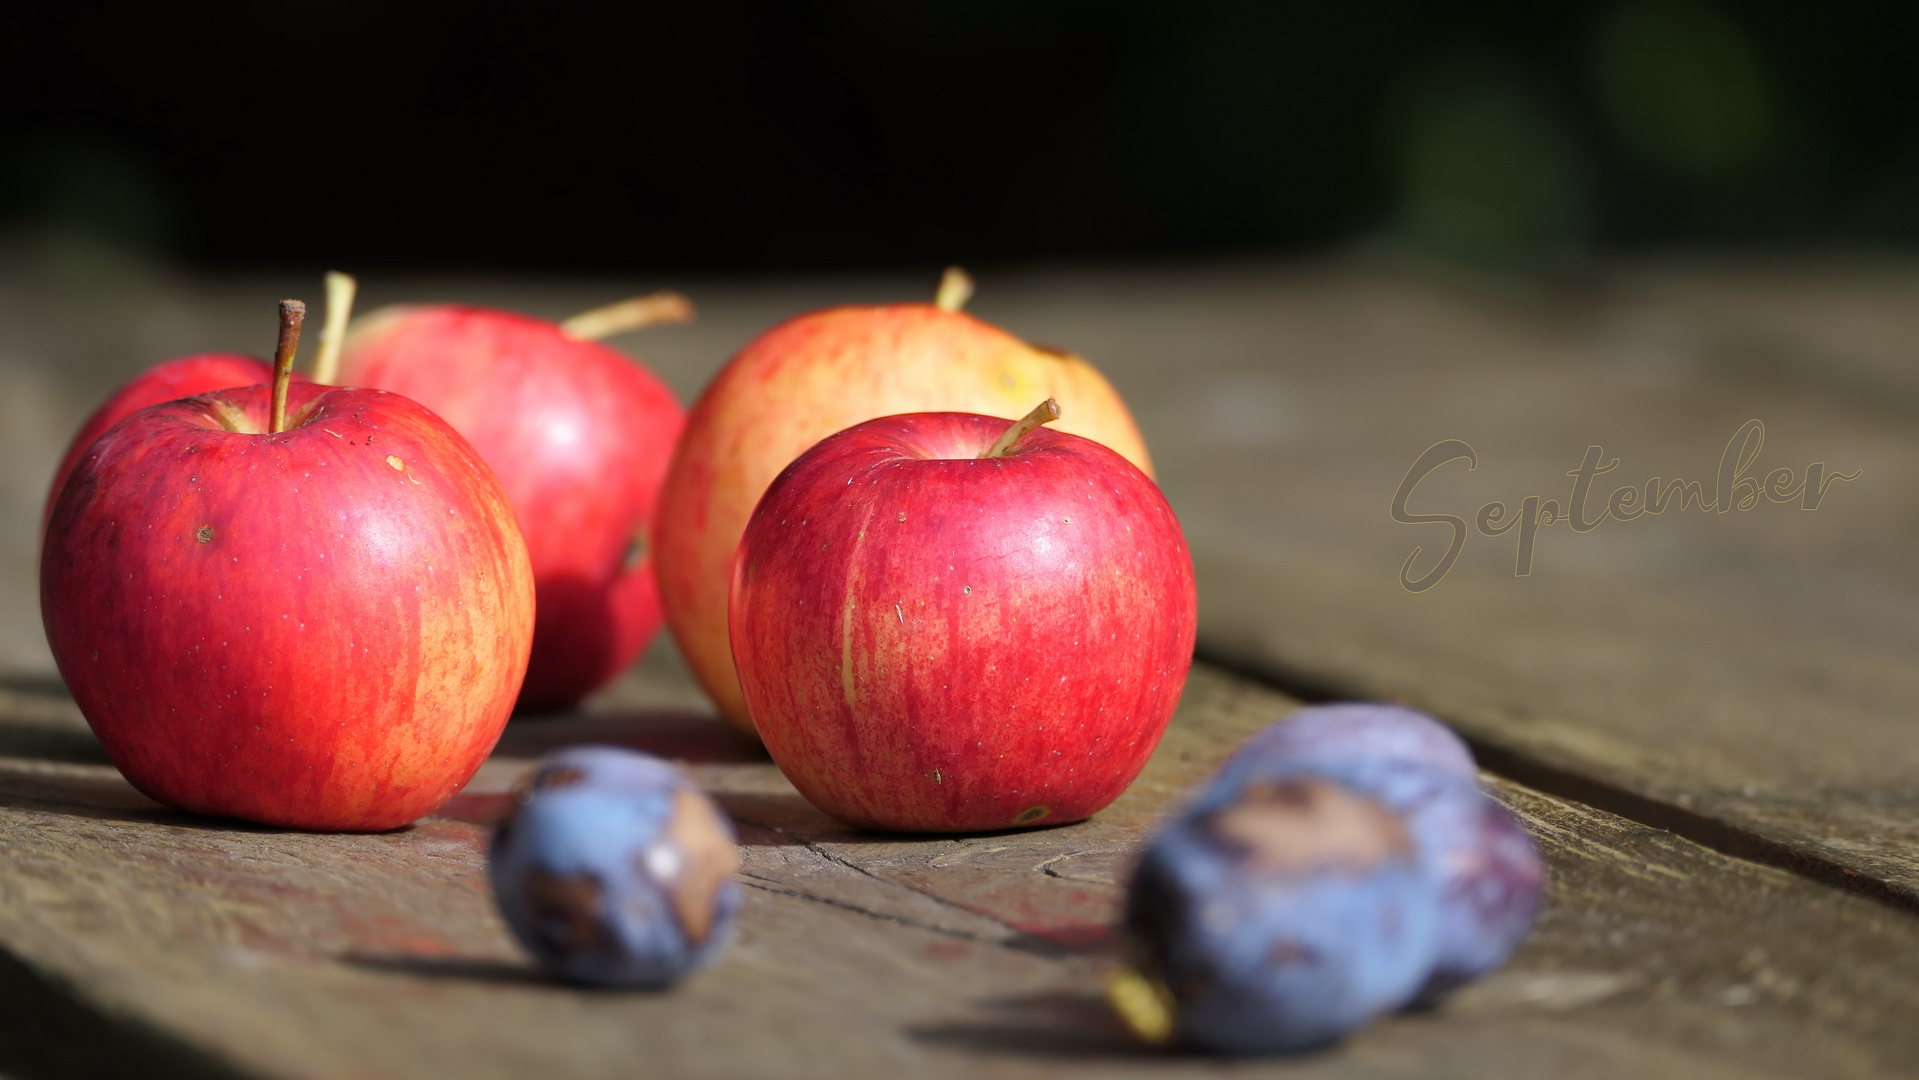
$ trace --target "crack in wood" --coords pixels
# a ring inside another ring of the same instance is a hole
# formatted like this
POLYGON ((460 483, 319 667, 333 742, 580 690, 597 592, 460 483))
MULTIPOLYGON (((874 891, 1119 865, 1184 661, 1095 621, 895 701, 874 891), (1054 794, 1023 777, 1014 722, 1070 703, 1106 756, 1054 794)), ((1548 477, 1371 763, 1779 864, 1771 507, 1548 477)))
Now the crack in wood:
MULTIPOLYGON (((959 940, 1050 960, 1061 961, 1085 954, 1088 950, 1052 940, 1040 934, 1022 930, 988 914, 955 904, 901 883, 877 877, 873 880, 938 901, 942 906, 987 920, 1008 930, 1006 937, 991 937, 868 908, 839 899, 799 890, 776 880, 742 872, 740 884, 765 892, 823 905, 900 926, 934 933, 959 940)), ((833 860, 836 864, 845 865, 841 860, 833 860)))
MULTIPOLYGON (((736 821, 796 841, 798 845, 832 865, 855 872, 870 881, 930 901, 942 909, 990 923, 1007 931, 1004 938, 994 938, 881 912, 876 912, 841 900, 773 885, 777 880, 742 871, 742 883, 767 891, 825 904, 883 920, 927 930, 973 942, 1052 959, 1084 954, 1088 949, 1050 938, 1043 933, 1011 923, 991 911, 960 903, 916 885, 879 874, 781 826, 737 816, 736 821)), ((1047 859, 1043 867, 1066 858, 1089 853, 1084 850, 1066 853, 1047 859)), ((1045 875, 1061 881, 1076 881, 1045 869, 1045 875)))
POLYGON ((982 945, 1002 945, 1002 942, 974 934, 864 907, 842 900, 796 889, 775 880, 748 873, 740 873, 741 884, 761 891, 819 904, 893 924, 926 931, 982 945))

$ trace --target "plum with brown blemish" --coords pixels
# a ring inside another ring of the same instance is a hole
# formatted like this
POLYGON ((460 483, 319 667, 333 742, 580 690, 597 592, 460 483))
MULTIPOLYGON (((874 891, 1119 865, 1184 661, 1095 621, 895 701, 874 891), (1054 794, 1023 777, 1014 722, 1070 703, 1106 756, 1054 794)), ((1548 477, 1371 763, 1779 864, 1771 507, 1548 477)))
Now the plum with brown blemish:
POLYGON ((1387 806, 1324 778, 1310 776, 1245 784, 1230 797, 1186 812, 1155 837, 1141 861, 1129 893, 1124 922, 1137 974, 1114 988, 1151 987, 1143 993, 1114 993, 1115 1005, 1142 1035, 1230 1053, 1292 1052, 1320 1046, 1415 997, 1433 964, 1437 941, 1438 893, 1403 822, 1387 806))
POLYGON ((1515 816, 1481 789, 1469 748, 1448 728, 1425 713, 1395 705, 1350 703, 1307 708, 1266 728, 1234 753, 1199 797, 1199 804, 1230 798, 1241 786, 1307 775, 1326 776, 1391 807, 1407 824, 1441 890, 1440 946, 1430 989, 1437 992, 1457 986, 1499 967, 1528 935, 1545 891, 1545 866, 1535 843, 1515 816))
POLYGON ((516 936, 545 969, 571 983, 610 988, 662 988, 716 959, 730 941, 742 896, 735 879, 739 852, 730 822, 713 801, 662 760, 616 747, 580 746, 550 754, 519 789, 516 810, 496 831, 489 854, 489 875, 500 910, 516 936))

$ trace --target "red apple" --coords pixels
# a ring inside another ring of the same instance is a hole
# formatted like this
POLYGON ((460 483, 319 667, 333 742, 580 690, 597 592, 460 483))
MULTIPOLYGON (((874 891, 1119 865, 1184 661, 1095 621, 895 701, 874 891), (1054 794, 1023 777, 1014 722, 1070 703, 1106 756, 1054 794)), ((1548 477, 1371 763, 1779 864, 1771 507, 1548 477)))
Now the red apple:
POLYGON ((1129 411, 1113 388, 1092 365, 1073 355, 1034 346, 956 309, 951 271, 940 302, 833 308, 800 316, 770 330, 738 353, 707 387, 692 410, 666 482, 656 534, 660 582, 667 615, 688 665, 725 715, 744 730, 753 731, 728 644, 727 597, 735 551, 754 507, 775 476, 800 453, 834 432, 878 416, 924 411, 960 411, 1002 416, 1023 414, 1032 401, 1052 396, 1065 408, 1062 429, 1103 443, 1151 476, 1150 458, 1129 411))
MULTIPOLYGON (((386 308, 356 323, 344 344, 339 382, 392 390, 426 404, 470 440, 500 479, 522 525, 537 587, 538 611, 533 653, 519 707, 534 711, 566 708, 615 677, 643 651, 663 622, 649 539, 663 478, 685 418, 672 390, 633 359, 585 337, 661 319, 659 309, 646 319, 587 326, 595 312, 561 325, 508 312, 453 305, 386 308)), ((682 297, 677 300, 681 317, 691 313, 682 297)))
POLYGON ((59 465, 44 504, 41 526, 43 534, 55 501, 68 475, 94 441, 122 419, 149 406, 216 390, 271 383, 273 369, 263 361, 235 354, 201 354, 168 361, 154 366, 121 387, 87 418, 73 439, 59 465))
POLYGON ((731 645, 747 703, 767 750, 802 794, 821 809, 856 827, 914 831, 968 831, 1078 821, 1107 805, 1131 783, 1157 744, 1176 706, 1191 661, 1196 613, 1192 563, 1175 516, 1152 480, 1121 456, 1091 440, 1008 421, 970 414, 928 413, 883 417, 834 435, 803 454, 776 478, 750 520, 737 554, 730 597, 731 645))
POLYGON ((396 827, 431 811, 461 788, 494 746, 519 690, 533 634, 533 587, 525 549, 503 490, 474 449, 429 410, 397 394, 282 382, 227 390, 150 407, 113 426, 86 451, 57 499, 46 536, 41 572, 42 617, 61 675, 110 757, 137 789, 162 802, 188 810, 306 829, 375 830, 396 827))

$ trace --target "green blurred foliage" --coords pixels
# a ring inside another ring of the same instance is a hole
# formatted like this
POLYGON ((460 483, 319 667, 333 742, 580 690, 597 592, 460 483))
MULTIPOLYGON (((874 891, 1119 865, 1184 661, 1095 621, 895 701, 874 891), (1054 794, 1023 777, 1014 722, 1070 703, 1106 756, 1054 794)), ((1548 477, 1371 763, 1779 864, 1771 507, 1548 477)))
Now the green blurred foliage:
POLYGON ((174 208, 154 170, 125 149, 101 139, 70 135, 34 142, 12 154, 0 172, 0 204, 6 218, 25 223, 39 231, 56 232, 135 254, 162 256, 174 245, 177 227, 174 208))
POLYGON ((1547 100, 1499 58, 1469 51, 1446 57, 1405 81, 1388 113, 1389 146, 1399 178, 1397 226, 1405 238, 1430 252, 1462 261, 1506 268, 1532 268, 1577 249, 1587 228, 1586 170, 1577 141, 1547 100))
POLYGON ((1694 0, 1629 0, 1607 14, 1595 38, 1593 74, 1597 96, 1610 125, 1629 150, 1662 172, 1691 179, 1710 180, 1749 166, 1767 150, 1774 128, 1773 94, 1758 54, 1744 32, 1722 12, 1694 0))
POLYGON ((1382 240, 1473 263, 1519 270, 1554 268, 1593 252, 1656 245, 1919 242, 1919 4, 1882 0, 1564 0, 1550 5, 1509 0, 1181 0, 717 0, 558 7, 519 0, 289 0, 220 16, 107 0, 25 6, 0 23, 0 231, 44 230, 206 264, 497 265, 575 269, 742 269, 1300 250, 1382 240))

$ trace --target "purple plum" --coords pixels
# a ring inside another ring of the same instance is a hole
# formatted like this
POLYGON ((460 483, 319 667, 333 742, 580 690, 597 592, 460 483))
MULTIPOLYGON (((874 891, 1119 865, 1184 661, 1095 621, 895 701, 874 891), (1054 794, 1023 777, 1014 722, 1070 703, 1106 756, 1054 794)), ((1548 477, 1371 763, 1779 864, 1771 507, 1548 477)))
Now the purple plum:
POLYGON ((1428 857, 1429 870, 1439 879, 1441 894, 1440 951, 1429 989, 1435 993, 1450 989, 1499 968, 1526 937, 1539 911, 1546 871, 1535 842, 1511 811, 1475 787, 1448 783, 1435 786, 1430 798, 1407 811, 1408 825, 1428 857))
POLYGON ((1421 865, 1416 843, 1397 815, 1381 803, 1321 777, 1300 776, 1243 784, 1232 797, 1180 815, 1150 843, 1135 876, 1126 908, 1126 930, 1141 974, 1163 987, 1174 1003, 1173 1031, 1191 1045, 1233 1053, 1293 1052, 1329 1042, 1380 1014, 1401 1007, 1420 990, 1434 964, 1440 901, 1433 877, 1421 865))
POLYGON ((492 837, 488 868, 496 900, 511 930, 543 967, 564 980, 592 987, 661 988, 715 959, 730 940, 742 896, 735 879, 739 852, 730 822, 713 801, 662 760, 615 747, 578 746, 547 755, 520 791, 517 808, 492 837))
POLYGON ((1544 865, 1534 842, 1511 812, 1484 793, 1472 775, 1435 767, 1425 760, 1389 752, 1372 755, 1325 752, 1325 746, 1272 737, 1298 720, 1276 723, 1236 753, 1196 799, 1191 810, 1202 813, 1235 800, 1246 787, 1312 776, 1327 778, 1383 803, 1404 821, 1439 888, 1440 914, 1437 955, 1430 990, 1441 991, 1471 980, 1501 965, 1526 936, 1536 916, 1544 884, 1544 865))

